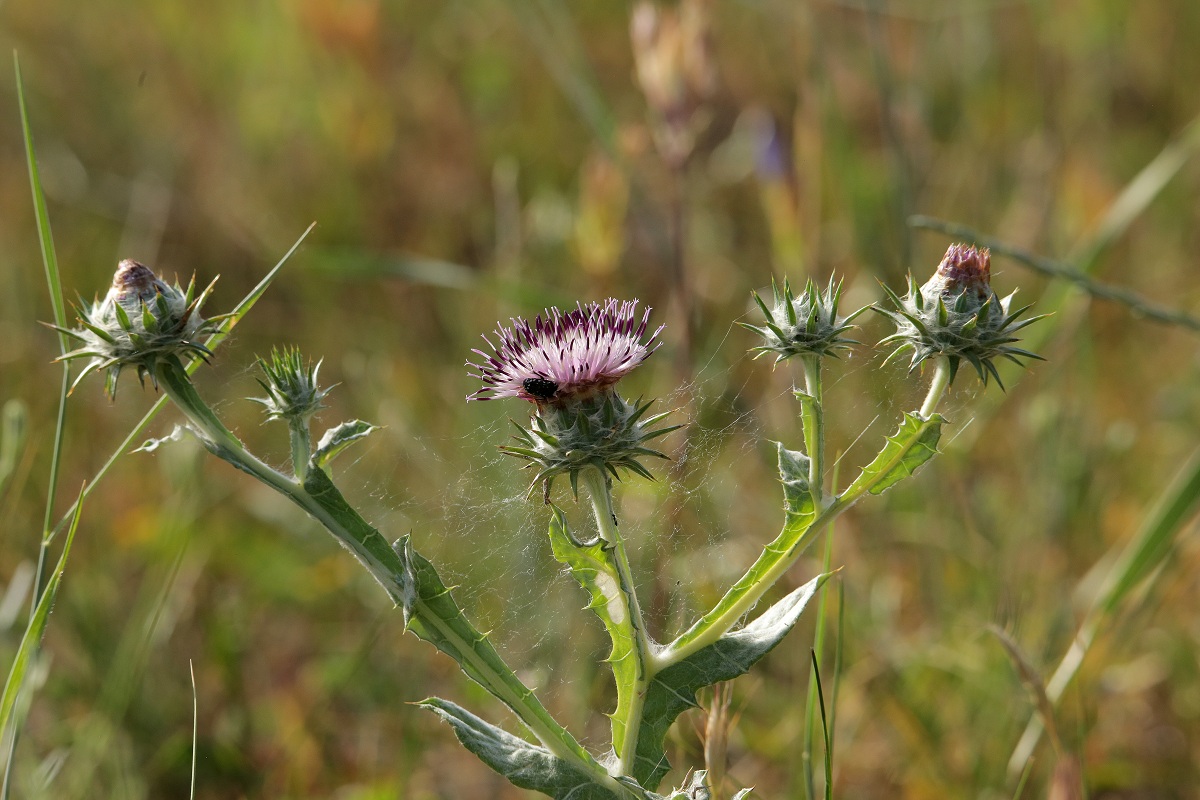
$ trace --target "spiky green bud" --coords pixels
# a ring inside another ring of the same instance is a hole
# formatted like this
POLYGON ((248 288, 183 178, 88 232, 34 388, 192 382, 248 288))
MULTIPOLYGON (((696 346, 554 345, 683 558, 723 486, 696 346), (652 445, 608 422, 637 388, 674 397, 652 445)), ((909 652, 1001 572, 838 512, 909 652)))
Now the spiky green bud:
POLYGON ((773 280, 772 285, 773 303, 770 308, 756 292, 752 296, 765 318, 765 323, 762 327, 740 322, 741 326, 761 336, 764 343, 751 349, 755 359, 767 353, 775 353, 775 364, 792 357, 809 355, 837 357, 837 352, 860 343, 843 335, 854 327, 851 321, 865 311, 865 307, 846 317, 838 317, 838 310, 842 289, 841 281, 835 284, 832 277, 825 289, 821 291, 810 278, 800 295, 793 294, 789 281, 785 280, 782 290, 773 280))
POLYGON ((324 407, 322 401, 332 388, 321 389, 318 382, 318 373, 322 362, 306 362, 297 348, 284 348, 283 350, 273 349, 269 359, 258 358, 258 363, 265 377, 257 380, 267 394, 267 398, 247 398, 264 406, 268 420, 295 420, 306 422, 324 407))
POLYGON ((919 288, 910 274, 908 293, 902 298, 885 285, 884 289, 896 310, 876 308, 896 323, 898 331, 879 342, 884 345, 897 344, 887 362, 905 353, 910 353, 910 372, 928 359, 941 356, 948 360, 951 381, 963 359, 971 364, 985 385, 990 377, 1001 380, 993 360, 1001 356, 1023 366, 1022 358, 1042 360, 1040 356, 1013 345, 1020 340, 1013 334, 1042 317, 1017 320, 1030 308, 1029 304, 1012 311, 1013 293, 1002 299, 990 287, 990 252, 963 244, 952 244, 932 277, 919 288))
POLYGON ((106 370, 106 393, 115 398, 117 379, 125 366, 134 366, 142 383, 147 375, 157 389, 156 367, 161 360, 172 357, 188 360, 196 358, 206 359, 213 354, 197 339, 216 330, 215 321, 201 318, 200 308, 211 292, 216 279, 196 298, 194 278, 185 289, 165 282, 146 266, 128 259, 120 262, 114 276, 112 286, 103 300, 95 300, 90 304, 80 301, 76 308, 81 328, 72 330, 50 326, 82 343, 80 347, 61 356, 59 360, 90 359, 71 387, 72 391, 90 372, 106 370))

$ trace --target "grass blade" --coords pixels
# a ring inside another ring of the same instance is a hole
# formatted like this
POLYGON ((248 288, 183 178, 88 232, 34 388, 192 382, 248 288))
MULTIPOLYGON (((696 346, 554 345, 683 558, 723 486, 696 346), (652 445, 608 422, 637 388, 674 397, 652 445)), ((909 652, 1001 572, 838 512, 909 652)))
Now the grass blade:
POLYGON ((191 659, 189 659, 189 670, 193 699, 193 720, 192 743, 192 755, 190 771, 190 783, 189 800, 194 800, 195 796, 196 772, 196 764, 198 740, 198 703, 194 672, 194 666, 191 659))
MULTIPOLYGON (((65 304, 62 292, 61 279, 44 195, 40 181, 40 176, 33 147, 19 60, 14 51, 14 66, 16 86, 29 175, 44 268, 56 325, 67 328, 65 304)), ((63 352, 67 351, 65 336, 60 335, 60 342, 63 346, 63 352)))
POLYGON ((29 412, 26 404, 15 398, 6 401, 0 413, 0 493, 2 493, 9 480, 16 471, 22 455, 25 451, 25 443, 28 436, 28 420, 29 412))
MULTIPOLYGON (((76 512, 72 518, 63 551, 35 609, 33 616, 23 635, 8 676, 0 701, 0 740, 11 735, 9 728, 15 706, 31 661, 39 646, 58 590, 79 522, 83 502, 76 502, 76 512)), ((5 785, 7 786, 12 763, 10 758, 6 771, 5 785)))
MULTIPOLYGON (((9 798, 11 769, 19 733, 18 726, 8 733, 8 721, 29 660, 37 646, 36 642, 26 647, 31 631, 37 630, 36 641, 40 642, 49 608, 44 602, 53 595, 45 577, 49 549, 53 536, 49 531, 56 497, 64 435, 67 399, 70 388, 70 366, 65 361, 62 365, 59 397, 37 564, 35 571, 28 625, 0 707, 0 730, 8 735, 8 754, 0 797, 9 798)), ((66 324, 66 314, 57 257, 33 144, 18 55, 14 50, 13 63, 26 159, 45 276, 56 326, 62 329, 66 324)), ((65 354, 71 349, 66 333, 58 332, 60 353, 65 354)), ((66 548, 58 571, 51 581, 55 589, 65 562, 66 548)), ((76 513, 72 525, 72 534, 79 519, 76 513)), ((77 501, 76 512, 81 506, 77 501)))
MULTIPOLYGON (((32 139, 18 55, 14 51, 14 71, 27 165, 45 276, 56 326, 66 328, 66 313, 56 252, 32 139)), ((31 620, 36 611, 42 589, 48 548, 52 535, 48 533, 55 502, 64 432, 66 401, 70 386, 69 364, 63 363, 62 375, 46 500, 42 528, 42 542, 39 554, 30 612, 31 620)), ((58 335, 61 353, 66 354, 70 349, 68 337, 61 331, 58 335)))
MULTIPOLYGON (((1141 528, 1115 559, 1103 586, 1090 607, 1068 651, 1046 685, 1046 694, 1051 705, 1056 705, 1077 672, 1103 624, 1115 614, 1124 599, 1145 579, 1156 572, 1172 551, 1176 535, 1200 504, 1200 451, 1196 451, 1163 494, 1155 508, 1147 517, 1141 528)), ((1039 716, 1030 720, 1010 759, 1008 766, 1010 776, 1018 775, 1023 771, 1041 737, 1043 729, 1039 716)))

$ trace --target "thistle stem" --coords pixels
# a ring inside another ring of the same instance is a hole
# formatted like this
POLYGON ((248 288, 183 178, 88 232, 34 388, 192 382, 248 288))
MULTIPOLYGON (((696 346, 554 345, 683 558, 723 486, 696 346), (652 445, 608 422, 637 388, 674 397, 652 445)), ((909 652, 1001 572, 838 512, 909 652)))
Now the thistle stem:
POLYGON ((804 407, 804 433, 806 453, 809 459, 809 489, 815 508, 820 509, 824 498, 823 474, 824 466, 825 433, 824 426, 822 377, 820 356, 808 355, 803 358, 806 392, 811 400, 804 407))
POLYGON ((308 420, 293 417, 288 420, 289 428, 291 453, 294 473, 297 479, 302 483, 306 475, 311 454, 311 435, 308 420))
POLYGON ((588 468, 579 474, 589 493, 600 537, 612 548, 627 614, 636 632, 636 652, 639 667, 637 680, 631 685, 617 685, 617 710, 612 718, 613 734, 613 746, 618 755, 617 775, 623 776, 632 774, 647 688, 656 671, 655 646, 646 633, 645 621, 637 598, 626 548, 618 528, 613 508, 610 478, 597 468, 588 468))
POLYGON ((949 361, 945 358, 940 358, 936 363, 936 370, 925 400, 919 412, 922 418, 929 420, 950 384, 951 376, 949 361))
POLYGON ((827 503, 808 526, 800 529, 785 528, 710 612, 664 650, 658 657, 658 665, 661 669, 684 660, 698 651, 714 643, 732 629, 758 602, 761 598, 787 571, 824 530, 828 524, 851 505, 838 498, 827 503))

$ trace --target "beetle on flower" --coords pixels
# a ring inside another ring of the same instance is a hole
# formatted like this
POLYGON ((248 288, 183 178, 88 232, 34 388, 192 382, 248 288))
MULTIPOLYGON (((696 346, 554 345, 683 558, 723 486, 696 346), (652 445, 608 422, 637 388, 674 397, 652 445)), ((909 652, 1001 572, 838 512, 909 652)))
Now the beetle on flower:
POLYGON ((663 325, 649 333, 650 308, 638 313, 638 301, 607 300, 603 302, 579 303, 571 310, 549 309, 532 321, 517 317, 509 327, 497 326, 494 340, 483 337, 493 352, 475 349, 480 363, 466 362, 483 385, 466 399, 485 400, 514 397, 534 403, 536 410, 528 429, 519 427, 519 445, 502 448, 507 453, 526 460, 540 469, 532 484, 547 483, 557 474, 568 473, 575 488, 580 470, 590 466, 617 477, 620 468, 651 478, 640 457, 667 457, 644 444, 679 427, 654 428, 667 414, 641 419, 652 403, 628 403, 615 390, 616 383, 656 351, 663 325))

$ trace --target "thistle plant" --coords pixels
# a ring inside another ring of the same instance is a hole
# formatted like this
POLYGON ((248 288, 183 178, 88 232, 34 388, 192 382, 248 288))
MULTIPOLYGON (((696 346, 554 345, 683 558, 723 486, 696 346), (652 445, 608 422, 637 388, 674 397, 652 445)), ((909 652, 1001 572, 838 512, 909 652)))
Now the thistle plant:
POLYGON ((292 474, 282 473, 251 453, 196 391, 184 364, 209 353, 194 338, 209 325, 198 314, 203 297, 165 283, 142 265, 122 261, 108 297, 79 311, 80 328, 66 332, 84 344, 67 358, 91 358, 81 375, 106 369, 106 388, 112 396, 122 366, 134 366, 184 412, 189 428, 209 451, 297 504, 355 556, 402 611, 407 629, 455 660, 465 674, 505 704, 519 719, 529 737, 519 737, 448 700, 431 697, 418 704, 449 723, 462 745, 514 784, 562 800, 696 800, 714 796, 705 772, 699 769, 666 794, 657 793, 671 766, 665 753, 668 730, 681 713, 697 706, 697 691, 746 673, 789 632, 829 574, 818 575, 750 618, 760 602, 831 522, 865 496, 876 495, 913 475, 935 452, 945 420, 936 411, 962 360, 972 364, 984 382, 996 375, 994 358, 1038 358, 1016 346, 1014 332, 1030 323, 992 292, 986 251, 953 245, 932 279, 919 288, 913 279, 904 299, 887 290, 896 308, 884 312, 898 327, 884 342, 912 355, 910 372, 931 362, 935 368, 922 409, 905 414, 871 461, 841 491, 829 485, 825 453, 824 361, 859 343, 848 336, 863 309, 840 316, 841 284, 831 280, 823 291, 810 281, 798 295, 787 281, 773 287, 772 305, 753 295, 764 320, 744 326, 760 338, 752 353, 802 361, 805 386, 794 391, 804 432, 800 450, 776 445, 784 514, 782 530, 716 604, 672 640, 658 643, 647 630, 613 494, 617 478, 653 478, 652 467, 666 458, 650 444, 679 426, 664 424, 669 411, 647 416, 653 401, 628 401, 618 390, 619 382, 658 349, 663 328, 650 329, 650 309, 639 311, 637 301, 586 303, 501 325, 467 365, 480 385, 467 400, 518 399, 529 404, 531 419, 501 451, 527 463, 549 506, 548 532, 553 556, 568 568, 613 642, 607 660, 617 689, 607 749, 592 753, 559 724, 464 613, 429 561, 418 554, 408 535, 390 542, 350 505, 332 480, 328 465, 343 450, 371 433, 375 426, 359 420, 332 426, 313 445, 310 427, 329 390, 319 383, 319 367, 294 349, 278 349, 260 362, 266 417, 288 423, 292 474), (564 474, 577 501, 582 487, 597 527, 587 534, 571 530, 564 510, 550 502, 551 483, 564 474))
POLYGON ((868 308, 862 308, 846 317, 839 317, 838 312, 842 289, 841 282, 835 285, 832 279, 824 290, 819 290, 811 278, 799 295, 794 294, 789 281, 785 280, 782 290, 776 283, 772 285, 773 304, 769 308, 756 291, 752 297, 766 319, 762 327, 743 322, 738 324, 762 337, 764 343, 751 349, 756 359, 766 354, 774 354, 776 364, 796 356, 837 357, 837 353, 860 343, 843 335, 854 327, 851 322, 868 308))

